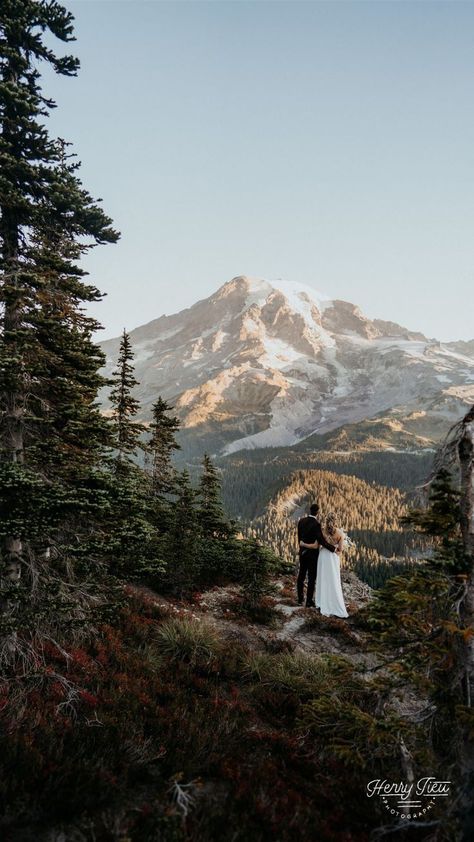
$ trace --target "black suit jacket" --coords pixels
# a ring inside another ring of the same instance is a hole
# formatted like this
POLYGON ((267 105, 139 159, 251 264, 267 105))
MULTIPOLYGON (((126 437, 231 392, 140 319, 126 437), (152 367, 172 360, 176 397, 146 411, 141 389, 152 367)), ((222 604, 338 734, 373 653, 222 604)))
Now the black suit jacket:
MULTIPOLYGON (((298 542, 302 541, 306 543, 315 543, 316 541, 331 552, 335 552, 335 546, 327 542, 323 535, 321 525, 317 519, 313 516, 307 516, 300 519, 297 526, 298 538, 298 542)), ((306 550, 303 548, 299 547, 299 552, 301 557, 302 550, 308 552, 319 552, 316 550, 306 550)))

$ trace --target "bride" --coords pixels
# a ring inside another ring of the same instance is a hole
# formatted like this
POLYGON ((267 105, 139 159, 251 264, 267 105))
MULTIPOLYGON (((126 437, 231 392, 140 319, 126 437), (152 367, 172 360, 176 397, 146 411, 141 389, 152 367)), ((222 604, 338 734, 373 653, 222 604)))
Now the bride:
MULTIPOLYGON (((341 582, 339 555, 343 548, 345 538, 345 534, 337 525, 337 520, 334 512, 330 512, 326 518, 323 533, 327 541, 335 546, 335 552, 330 551, 323 547, 319 548, 316 588, 316 605, 321 611, 321 615, 328 616, 332 615, 345 618, 349 616, 345 606, 341 582)), ((310 549, 317 549, 320 545, 316 542, 311 544, 300 542, 302 547, 310 549)))

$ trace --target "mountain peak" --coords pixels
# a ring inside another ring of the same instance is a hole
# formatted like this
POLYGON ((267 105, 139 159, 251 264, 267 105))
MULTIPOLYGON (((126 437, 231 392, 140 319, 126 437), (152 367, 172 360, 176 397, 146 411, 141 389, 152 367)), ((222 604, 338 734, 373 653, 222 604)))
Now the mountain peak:
POLYGON ((261 278, 244 275, 238 275, 223 285, 215 295, 220 298, 228 296, 236 292, 245 292, 248 296, 246 304, 250 306, 255 303, 262 305, 273 292, 281 293, 287 301, 290 308, 302 314, 306 312, 304 305, 312 304, 316 306, 321 313, 333 303, 329 296, 321 293, 309 285, 280 278, 276 279, 261 278))
MULTIPOLYGON (((357 422, 424 397, 434 398, 449 387, 462 387, 473 384, 470 347, 457 351, 392 323, 366 317, 355 304, 329 298, 310 286, 297 282, 237 275, 211 295, 177 314, 161 317, 131 332, 138 381, 137 394, 146 420, 159 394, 174 405, 183 425, 181 441, 187 452, 230 452, 243 448, 292 444, 315 432, 321 434, 346 424, 357 422)), ((103 342, 107 357, 106 375, 114 369, 119 339, 103 342)), ((459 398, 448 395, 450 402, 459 398)))

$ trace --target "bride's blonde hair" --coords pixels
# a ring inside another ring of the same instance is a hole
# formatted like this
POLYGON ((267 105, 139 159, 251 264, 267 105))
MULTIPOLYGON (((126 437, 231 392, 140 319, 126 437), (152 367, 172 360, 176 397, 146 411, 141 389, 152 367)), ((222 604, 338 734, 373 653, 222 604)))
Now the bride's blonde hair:
POLYGON ((337 517, 335 512, 331 511, 326 515, 325 522, 325 530, 329 535, 333 535, 338 527, 337 526, 337 517))

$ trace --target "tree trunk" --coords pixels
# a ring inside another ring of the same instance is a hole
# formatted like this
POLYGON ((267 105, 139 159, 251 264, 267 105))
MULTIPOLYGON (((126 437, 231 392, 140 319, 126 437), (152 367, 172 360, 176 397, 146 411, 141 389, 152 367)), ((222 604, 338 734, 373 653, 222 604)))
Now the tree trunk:
MULTIPOLYGON (((3 460, 15 464, 22 464, 24 460, 24 436, 23 432, 24 416, 24 396, 17 391, 4 394, 3 398, 4 410, 2 424, 3 460)), ((18 536, 10 535, 5 540, 4 550, 5 554, 5 565, 3 573, 3 577, 12 582, 17 582, 21 576, 22 542, 18 536)), ((14 332, 20 325, 20 312, 17 305, 6 305, 4 316, 4 332, 14 332)), ((3 336, 3 342, 7 341, 3 336)))
MULTIPOLYGON (((464 551, 469 563, 469 570, 466 585, 466 594, 462 604, 462 617, 466 626, 474 629, 474 406, 463 420, 461 436, 458 447, 461 475, 461 529, 464 551)), ((474 703, 474 635, 466 641, 465 662, 467 704, 470 708, 474 703)))
MULTIPOLYGON (((469 562, 469 567, 466 584, 466 593, 461 606, 461 616, 465 627, 474 631, 474 406, 462 421, 458 449, 461 477, 461 515, 460 522, 464 552, 469 562)), ((461 789, 458 806, 461 821, 460 838, 463 842, 472 839, 472 833, 474 817, 473 812, 474 752, 469 723, 462 728, 460 752, 461 770, 461 789)), ((467 636, 464 645, 462 665, 466 684, 466 705, 472 709, 474 703, 474 637, 467 636)))
MULTIPOLYGON (((2 397, 3 415, 0 432, 2 441, 3 459, 10 463, 23 463, 24 455, 24 410, 25 396, 18 389, 6 391, 2 397)), ((20 226, 16 208, 6 204, 0 208, 0 237, 2 245, 2 258, 4 278, 10 288, 18 286, 20 239, 20 226)), ((21 294, 19 289, 15 289, 15 294, 8 293, 4 301, 3 328, 3 342, 9 346, 9 351, 14 354, 16 342, 15 336, 21 328, 21 294)), ((17 582, 21 576, 22 543, 18 535, 9 535, 4 541, 4 562, 3 577, 10 582, 17 582)), ((14 133, 10 127, 15 124, 15 114, 10 114, 6 106, 2 128, 2 137, 13 155, 17 153, 14 133)), ((11 61, 4 69, 3 77, 5 81, 15 84, 17 80, 17 71, 11 61)))

